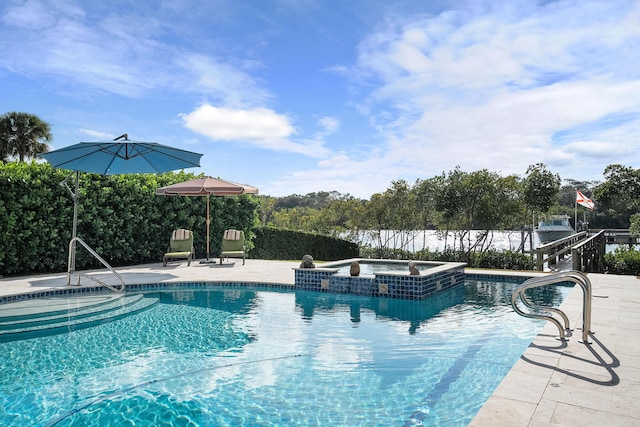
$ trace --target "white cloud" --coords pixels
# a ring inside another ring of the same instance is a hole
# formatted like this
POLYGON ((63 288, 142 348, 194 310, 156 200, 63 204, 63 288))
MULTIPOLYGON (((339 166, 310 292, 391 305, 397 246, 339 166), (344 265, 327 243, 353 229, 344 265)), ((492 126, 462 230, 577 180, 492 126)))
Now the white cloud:
MULTIPOLYGON (((187 53, 176 57, 176 62, 183 70, 186 75, 192 75, 189 79, 190 85, 187 89, 197 93, 206 93, 215 98, 220 99, 222 104, 227 106, 262 105, 272 97, 267 90, 259 86, 255 79, 242 68, 228 63, 221 63, 211 57, 194 53, 187 53)), ((257 66, 254 62, 248 62, 243 65, 250 68, 257 66)))
POLYGON ((35 29, 44 28, 53 25, 55 18, 47 9, 41 1, 33 0, 29 0, 23 4, 8 8, 6 13, 2 17, 2 21, 8 26, 34 30, 35 29))
POLYGON ((329 134, 333 133, 339 129, 340 125, 340 121, 337 119, 333 117, 326 116, 318 120, 318 124, 322 129, 323 127, 323 132, 329 133, 329 134))
POLYGON ((96 139, 97 140, 110 140, 114 138, 113 134, 107 133, 100 131, 90 129, 86 129, 83 128, 79 129, 79 133, 84 134, 96 139))
POLYGON ((296 132, 286 116, 278 114, 272 110, 264 108, 244 109, 236 109, 221 107, 216 107, 206 104, 187 114, 181 114, 185 127, 195 132, 206 136, 214 140, 239 141, 248 143, 264 149, 302 154, 313 157, 322 157, 327 155, 328 151, 323 145, 321 141, 312 141, 295 142, 289 139, 296 132))
POLYGON ((289 123, 288 118, 265 108, 258 108, 250 110, 240 109, 220 108, 205 104, 188 114, 181 115, 187 128, 207 136, 213 139, 226 140, 240 140, 244 139, 257 140, 279 139, 289 137, 294 133, 294 129, 289 123))

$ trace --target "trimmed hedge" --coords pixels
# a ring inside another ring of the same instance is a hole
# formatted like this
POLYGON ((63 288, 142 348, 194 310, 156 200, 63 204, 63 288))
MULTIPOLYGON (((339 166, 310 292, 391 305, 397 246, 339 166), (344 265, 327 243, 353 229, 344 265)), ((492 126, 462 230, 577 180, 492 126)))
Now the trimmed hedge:
POLYGON ((359 257, 359 247, 355 243, 332 237, 316 234, 267 227, 255 229, 254 247, 249 253, 249 258, 288 260, 301 260, 304 255, 309 254, 316 260, 331 261, 359 257))
MULTIPOLYGON (((192 173, 179 172, 162 174, 134 174, 107 176, 80 173, 78 221, 77 235, 113 266, 160 262, 167 248, 172 230, 178 228, 193 230, 197 257, 203 258, 206 254, 206 197, 156 196, 156 188, 196 178, 192 173)), ((0 275, 12 275, 67 271, 68 247, 72 232, 73 202, 71 194, 59 183, 71 172, 53 168, 47 163, 9 162, 0 166, 0 275)), ((259 221, 257 213, 258 201, 253 195, 244 195, 235 197, 211 197, 210 256, 217 256, 224 230, 228 228, 243 229, 249 243, 253 236, 252 229, 259 221)), ((77 270, 101 267, 99 262, 78 244, 76 263, 77 270)), ((73 188, 74 180, 70 179, 69 185, 73 188)))

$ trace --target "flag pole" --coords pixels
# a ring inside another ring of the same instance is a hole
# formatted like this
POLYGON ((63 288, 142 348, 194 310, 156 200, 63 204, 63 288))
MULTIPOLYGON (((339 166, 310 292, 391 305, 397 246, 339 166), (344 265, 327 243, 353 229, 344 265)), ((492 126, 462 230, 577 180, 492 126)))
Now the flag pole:
POLYGON ((577 205, 578 205, 577 201, 577 197, 578 191, 576 187, 576 190, 574 204, 574 223, 575 231, 578 232, 577 215, 577 205))

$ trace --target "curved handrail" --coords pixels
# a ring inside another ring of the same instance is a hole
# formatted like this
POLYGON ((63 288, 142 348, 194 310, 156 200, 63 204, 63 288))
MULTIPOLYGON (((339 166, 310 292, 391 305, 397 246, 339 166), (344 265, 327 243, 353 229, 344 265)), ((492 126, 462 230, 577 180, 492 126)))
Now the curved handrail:
MULTIPOLYGON (((106 261, 85 242, 80 237, 73 237, 69 244, 69 264, 67 285, 70 285, 71 276, 72 272, 75 272, 75 257, 71 257, 75 252, 75 242, 79 242, 86 249, 119 279, 121 286, 119 289, 96 278, 85 274, 84 276, 105 287, 116 293, 120 293, 125 291, 126 285, 122 276, 115 271, 106 261)), ((80 279, 80 274, 78 274, 78 286, 80 279)))
POLYGON ((589 343, 588 336, 591 332, 591 283, 585 275, 577 271, 563 271, 557 273, 545 276, 530 278, 514 289, 511 300, 512 306, 517 313, 525 317, 542 319, 550 321, 555 324, 559 331, 560 335, 560 339, 565 340, 565 330, 570 330, 569 321, 566 315, 561 309, 535 305, 526 298, 524 292, 528 289, 550 285, 554 285, 568 281, 580 285, 583 291, 583 330, 581 343, 589 343), (518 297, 529 308, 550 312, 560 315, 564 321, 564 329, 560 322, 551 315, 547 315, 531 313, 527 313, 520 309, 517 304, 518 297))

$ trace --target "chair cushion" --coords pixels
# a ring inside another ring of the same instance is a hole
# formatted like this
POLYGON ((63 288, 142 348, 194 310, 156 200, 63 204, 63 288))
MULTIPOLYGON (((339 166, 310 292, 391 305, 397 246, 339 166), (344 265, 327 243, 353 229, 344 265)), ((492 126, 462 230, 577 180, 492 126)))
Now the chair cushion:
POLYGON ((188 258, 191 254, 190 250, 185 252, 173 252, 165 253, 164 257, 169 258, 188 258))
POLYGON ((241 236, 241 231, 232 229, 231 229, 224 231, 224 235, 223 239, 226 240, 240 240, 241 236))
POLYGON ((238 251, 231 250, 227 251, 223 251, 220 253, 220 257, 244 257, 244 251, 240 250, 238 251))
POLYGON ((178 229, 173 231, 171 239, 174 240, 186 240, 190 238, 191 234, 190 230, 182 229, 178 229))

